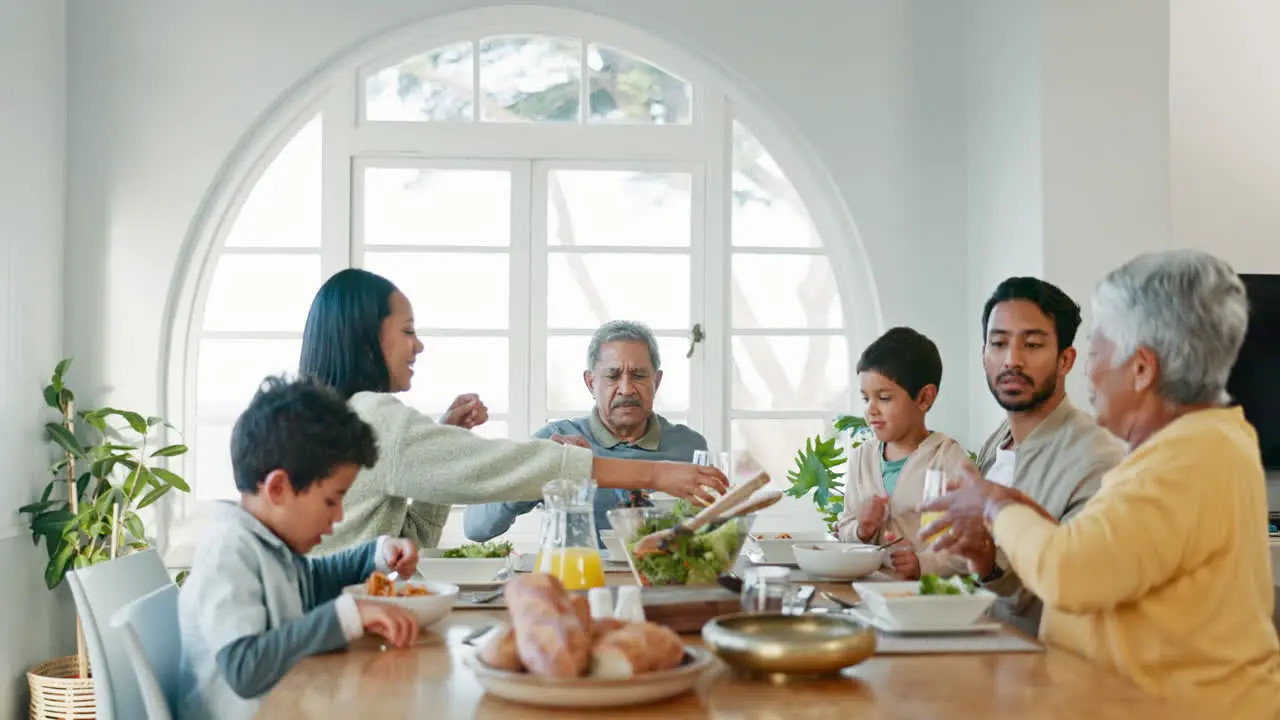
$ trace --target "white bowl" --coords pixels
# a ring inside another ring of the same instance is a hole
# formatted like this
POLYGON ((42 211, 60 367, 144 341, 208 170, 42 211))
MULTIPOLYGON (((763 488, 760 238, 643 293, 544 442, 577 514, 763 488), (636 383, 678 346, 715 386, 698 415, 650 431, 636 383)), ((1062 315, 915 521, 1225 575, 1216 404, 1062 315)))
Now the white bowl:
POLYGON ((863 583, 854 582, 851 586, 873 614, 903 628, 935 627, 940 628, 953 628, 971 625, 984 615, 996 598, 995 594, 981 588, 974 590, 972 594, 919 596, 919 582, 885 582, 863 583))
POLYGON ((611 530, 604 530, 600 532, 601 539, 608 553, 608 560, 612 562, 618 562, 623 563, 627 562, 627 557, 626 550, 621 540, 618 539, 615 532, 611 530))
POLYGON ((363 584, 345 587, 343 592, 359 599, 399 606, 413 613, 420 626, 425 627, 438 622, 451 612, 455 604, 459 589, 456 585, 439 582, 410 580, 396 583, 397 587, 402 587, 406 584, 425 588, 432 594, 426 596, 394 597, 369 596, 363 584))
POLYGON ((819 532, 803 531, 802 532, 752 533, 750 537, 750 543, 755 546, 763 557, 763 562, 771 564, 795 564, 797 560, 792 548, 798 544, 811 543, 823 543, 830 539, 824 534, 819 532))
POLYGON ((852 579, 862 577, 876 571, 882 564, 888 551, 871 545, 838 543, 801 543, 793 546, 793 551, 800 569, 812 575, 840 579, 852 579))
POLYGON ((497 578, 502 571, 507 568, 510 562, 509 558, 460 558, 456 559, 434 558, 424 558, 419 560, 417 574, 423 579, 451 584, 473 589, 495 587, 506 581, 497 578))
POLYGON ((611 708, 658 702, 693 690, 704 671, 713 666, 713 655, 703 648, 686 647, 685 662, 677 668, 647 673, 624 679, 584 678, 542 678, 529 673, 498 670, 485 665, 474 652, 463 655, 463 661, 474 673, 481 686, 489 693, 506 700, 528 705, 562 708, 611 708))

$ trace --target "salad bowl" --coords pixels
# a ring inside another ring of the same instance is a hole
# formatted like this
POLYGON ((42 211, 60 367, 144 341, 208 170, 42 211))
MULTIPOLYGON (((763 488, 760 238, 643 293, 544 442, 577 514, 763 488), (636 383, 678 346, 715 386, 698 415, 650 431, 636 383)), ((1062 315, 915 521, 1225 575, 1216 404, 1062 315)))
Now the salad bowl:
POLYGON ((626 559, 638 583, 643 586, 694 585, 716 585, 718 576, 731 570, 743 548, 754 520, 754 515, 740 516, 711 522, 694 534, 677 536, 661 551, 638 557, 634 550, 636 543, 642 538, 655 532, 673 527, 685 517, 679 510, 669 511, 651 507, 609 509, 607 515, 612 527, 625 550, 626 559))

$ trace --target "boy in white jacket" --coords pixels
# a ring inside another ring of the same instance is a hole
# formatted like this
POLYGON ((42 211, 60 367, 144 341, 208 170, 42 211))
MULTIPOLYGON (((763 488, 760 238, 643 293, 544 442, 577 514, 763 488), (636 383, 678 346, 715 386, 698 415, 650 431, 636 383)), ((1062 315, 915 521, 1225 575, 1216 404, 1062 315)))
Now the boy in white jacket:
POLYGON ((942 372, 942 360, 935 344, 925 336, 907 327, 892 328, 865 349, 857 365, 863 400, 866 404, 865 417, 876 438, 857 447, 848 464, 845 507, 836 529, 841 542, 879 543, 898 535, 907 539, 891 553, 894 569, 906 579, 917 579, 923 574, 950 575, 968 573, 967 563, 959 556, 931 551, 919 536, 920 514, 916 508, 922 503, 927 468, 937 465, 947 473, 959 468, 968 455, 954 439, 926 427, 926 415, 937 398, 942 372))

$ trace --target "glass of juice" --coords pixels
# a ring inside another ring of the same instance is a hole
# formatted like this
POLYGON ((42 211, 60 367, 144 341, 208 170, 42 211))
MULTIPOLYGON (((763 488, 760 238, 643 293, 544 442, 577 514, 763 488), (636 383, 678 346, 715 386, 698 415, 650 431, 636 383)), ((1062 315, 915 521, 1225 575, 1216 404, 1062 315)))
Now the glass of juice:
MULTIPOLYGON (((926 504, 942 497, 946 492, 946 484, 942 470, 937 468, 931 468, 926 471, 925 483, 922 498, 922 504, 926 504)), ((920 516, 920 530, 945 514, 941 512, 922 512, 920 516)), ((932 537, 921 536, 921 541, 927 544, 933 541, 937 534, 932 537)))

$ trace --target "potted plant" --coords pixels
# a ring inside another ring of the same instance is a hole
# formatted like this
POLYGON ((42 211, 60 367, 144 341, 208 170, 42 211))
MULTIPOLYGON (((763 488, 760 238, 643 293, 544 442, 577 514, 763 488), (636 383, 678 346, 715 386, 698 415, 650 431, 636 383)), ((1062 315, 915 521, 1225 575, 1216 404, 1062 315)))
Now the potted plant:
POLYGON ((865 419, 852 415, 839 415, 832 424, 837 432, 835 436, 825 439, 820 435, 808 439, 804 448, 797 453, 796 468, 789 472, 787 478, 792 485, 785 491, 788 496, 800 498, 812 493, 814 501, 823 518, 829 532, 834 533, 837 522, 844 508, 844 484, 839 480, 845 475, 839 468, 848 461, 845 448, 846 443, 850 454, 865 441, 870 431, 865 419))
MULTIPOLYGON (((61 415, 58 421, 45 424, 46 436, 58 449, 58 458, 50 468, 53 477, 37 501, 18 510, 28 516, 34 545, 43 538, 48 556, 44 579, 51 591, 62 582, 67 571, 105 562, 129 553, 150 548, 153 544, 138 513, 173 490, 189 493, 189 486, 178 474, 156 464, 188 452, 184 444, 164 444, 161 439, 166 430, 177 430, 164 419, 110 407, 76 410, 75 396, 64 380, 72 360, 59 361, 43 394, 45 403, 61 415)), ((93 683, 88 664, 81 626, 77 618, 77 655, 45 662, 28 671, 32 718, 86 717, 85 710, 94 707, 93 683)))

